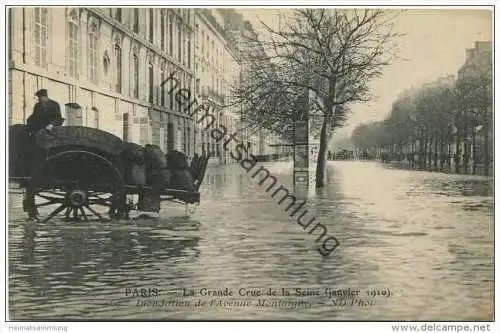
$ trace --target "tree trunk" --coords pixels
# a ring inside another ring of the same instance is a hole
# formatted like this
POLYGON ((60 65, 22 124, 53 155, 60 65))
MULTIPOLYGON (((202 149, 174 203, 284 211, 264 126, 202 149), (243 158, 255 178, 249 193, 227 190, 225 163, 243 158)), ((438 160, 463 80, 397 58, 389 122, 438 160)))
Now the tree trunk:
POLYGON ((456 147, 455 151, 454 156, 453 155, 454 161, 455 173, 458 174, 460 173, 460 167, 459 169, 460 161, 460 153, 461 155, 460 148, 460 133, 457 128, 456 139, 456 147))
POLYGON ((485 143, 483 144, 485 145, 484 150, 484 175, 489 176, 489 166, 490 162, 489 155, 489 119, 485 117, 484 130, 485 130, 484 139, 485 143))
POLYGON ((445 164, 445 156, 446 158, 445 149, 445 140, 443 136, 441 136, 440 141, 440 159, 439 157, 440 170, 441 172, 444 170, 445 164))
POLYGON ((476 135, 475 128, 473 128, 472 131, 472 152, 471 156, 472 160, 472 174, 476 174, 477 157, 476 156, 476 135))
POLYGON ((316 188, 320 188, 324 187, 325 177, 326 154, 328 143, 328 133, 327 128, 329 124, 328 117, 324 116, 320 136, 320 144, 319 148, 317 164, 316 173, 316 188))
POLYGON ((421 171, 424 167, 425 162, 424 155, 425 157, 424 142, 424 138, 420 138, 419 141, 419 150, 418 154, 419 154, 418 167, 421 171))
POLYGON ((427 150, 428 146, 428 139, 426 136, 424 139, 424 148, 423 152, 424 154, 423 159, 423 163, 424 169, 427 169, 428 154, 427 150))
POLYGON ((437 135, 434 140, 434 170, 437 171, 438 171, 438 140, 439 142, 437 135))

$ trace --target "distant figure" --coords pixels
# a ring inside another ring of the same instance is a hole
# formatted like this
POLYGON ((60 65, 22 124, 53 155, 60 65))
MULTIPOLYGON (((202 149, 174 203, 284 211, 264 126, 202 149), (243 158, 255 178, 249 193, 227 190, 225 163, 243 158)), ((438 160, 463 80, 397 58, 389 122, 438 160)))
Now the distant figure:
POLYGON ((34 110, 32 114, 27 120, 27 126, 29 134, 32 136, 42 129, 52 130, 54 126, 58 126, 62 124, 64 120, 61 115, 60 107, 58 103, 48 98, 48 94, 46 89, 42 89, 36 92, 35 96, 37 96, 39 101, 35 104, 34 110))

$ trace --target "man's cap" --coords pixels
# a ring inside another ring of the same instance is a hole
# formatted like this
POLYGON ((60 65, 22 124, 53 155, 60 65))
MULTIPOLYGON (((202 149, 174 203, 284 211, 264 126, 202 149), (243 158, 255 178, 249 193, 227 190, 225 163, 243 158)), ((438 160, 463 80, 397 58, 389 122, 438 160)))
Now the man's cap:
POLYGON ((47 91, 46 89, 42 89, 38 90, 35 94, 35 96, 40 97, 44 96, 48 96, 47 91))

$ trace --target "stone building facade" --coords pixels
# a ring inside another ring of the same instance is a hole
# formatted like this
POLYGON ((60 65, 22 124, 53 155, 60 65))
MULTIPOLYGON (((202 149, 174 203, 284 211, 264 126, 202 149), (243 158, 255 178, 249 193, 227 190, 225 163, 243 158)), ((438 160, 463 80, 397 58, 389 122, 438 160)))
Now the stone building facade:
POLYGON ((204 129, 206 124, 199 124, 188 113, 185 106, 175 100, 176 92, 182 88, 189 89, 201 104, 207 102, 214 106, 217 125, 225 125, 229 134, 234 133, 247 145, 249 153, 255 155, 269 153, 269 139, 278 140, 268 133, 252 133, 245 128, 232 95, 232 89, 239 81, 243 64, 241 52, 250 52, 242 41, 242 35, 254 34, 251 24, 235 11, 217 8, 147 8, 27 7, 8 8, 9 58, 9 124, 25 123, 36 103, 35 92, 43 88, 48 90, 49 97, 60 104, 66 125, 94 127, 114 134, 124 140, 142 145, 149 143, 157 144, 165 151, 176 149, 191 155, 204 152, 212 154, 215 163, 232 163, 229 154, 204 129), (82 108, 74 108, 75 103, 82 108))
MULTIPOLYGON (((223 125, 227 130, 229 134, 238 132, 239 116, 233 104, 232 89, 238 82, 240 70, 240 60, 234 51, 233 41, 228 38, 224 27, 226 19, 220 9, 196 9, 195 24, 196 45, 195 50, 195 68, 197 75, 196 87, 200 102, 212 104, 216 122, 215 126, 223 125)), ((232 162, 228 153, 231 149, 224 150, 221 143, 213 139, 210 135, 210 131, 205 130, 207 124, 201 122, 196 129, 198 143, 197 148, 198 152, 211 152, 214 162, 228 163, 232 162)))
POLYGON ((175 101, 167 86, 161 84, 169 74, 174 72, 184 88, 194 89, 194 10, 170 8, 108 8, 17 7, 9 9, 9 79, 10 87, 9 124, 24 123, 31 113, 36 102, 35 92, 42 88, 48 89, 49 97, 59 102, 67 125, 79 125, 98 128, 116 135, 126 140, 140 144, 151 143, 157 144, 165 150, 175 148, 190 154, 194 151, 193 119, 187 115, 175 101), (64 106, 68 103, 78 103, 82 110, 75 110, 64 106))

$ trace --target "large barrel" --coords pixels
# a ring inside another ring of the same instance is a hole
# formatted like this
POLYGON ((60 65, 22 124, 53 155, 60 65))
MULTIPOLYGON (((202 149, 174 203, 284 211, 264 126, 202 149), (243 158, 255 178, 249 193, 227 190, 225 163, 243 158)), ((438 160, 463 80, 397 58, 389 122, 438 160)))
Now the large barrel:
POLYGON ((156 145, 145 144, 144 153, 145 159, 148 169, 152 170, 156 170, 166 168, 167 166, 167 160, 164 153, 161 149, 161 148, 156 145))
POLYGON ((128 143, 124 143, 124 148, 122 154, 122 160, 125 166, 125 177, 127 184, 136 185, 146 185, 146 169, 144 151, 143 147, 134 143, 130 143, 126 142, 128 143))
POLYGON ((160 192, 164 189, 170 187, 171 176, 170 172, 167 168, 167 160, 165 155, 161 148, 156 145, 147 144, 144 149, 144 153, 146 165, 147 175, 147 184, 152 186, 156 193, 158 191, 160 192))
POLYGON ((166 158, 169 168, 173 170, 178 170, 187 169, 189 166, 187 158, 187 156, 183 153, 176 150, 170 150, 166 156, 166 158))
POLYGON ((170 184, 172 188, 190 191, 194 191, 194 179, 188 162, 187 157, 184 153, 174 150, 173 150, 168 153, 166 157, 168 162, 168 165, 171 170, 171 179, 170 184))

